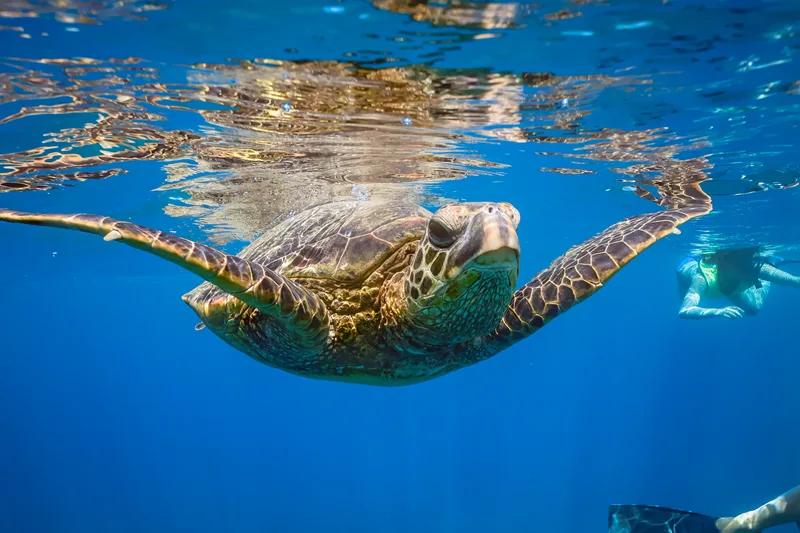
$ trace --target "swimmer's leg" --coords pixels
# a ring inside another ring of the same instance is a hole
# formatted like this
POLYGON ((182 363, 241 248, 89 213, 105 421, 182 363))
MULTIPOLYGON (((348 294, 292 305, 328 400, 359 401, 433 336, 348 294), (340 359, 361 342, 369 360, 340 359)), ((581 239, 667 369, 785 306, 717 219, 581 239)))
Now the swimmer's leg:
POLYGON ((749 315, 756 315, 762 308, 769 292, 771 283, 768 281, 762 281, 760 288, 752 286, 741 293, 731 296, 730 299, 733 303, 742 309, 749 315))
POLYGON ((760 532, 773 527, 794 523, 800 528, 800 485, 757 508, 731 517, 716 518, 696 513, 656 506, 638 505, 613 505, 609 507, 608 522, 608 533, 723 533, 760 532))

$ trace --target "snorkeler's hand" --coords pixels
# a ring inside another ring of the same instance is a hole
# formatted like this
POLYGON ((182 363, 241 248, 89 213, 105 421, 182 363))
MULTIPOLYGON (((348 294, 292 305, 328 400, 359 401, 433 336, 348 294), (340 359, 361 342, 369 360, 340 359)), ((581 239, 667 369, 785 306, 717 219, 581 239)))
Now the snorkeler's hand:
POLYGON ((716 310, 715 316, 723 317, 731 319, 738 319, 744 317, 744 310, 736 306, 729 306, 716 310))

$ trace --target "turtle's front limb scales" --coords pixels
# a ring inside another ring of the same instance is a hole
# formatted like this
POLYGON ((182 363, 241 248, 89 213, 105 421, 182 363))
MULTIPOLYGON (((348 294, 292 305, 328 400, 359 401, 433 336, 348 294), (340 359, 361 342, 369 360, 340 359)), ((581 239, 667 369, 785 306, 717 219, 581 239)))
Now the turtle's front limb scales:
MULTIPOLYGON (((0 209, 0 221, 64 228, 102 235, 106 241, 118 241, 166 259, 194 273, 243 303, 256 309, 283 327, 292 339, 294 346, 311 352, 321 350, 326 343, 329 330, 329 315, 324 303, 312 292, 263 266, 236 256, 226 254, 211 247, 156 230, 102 216, 82 214, 36 214, 0 209)), ((202 317, 200 303, 187 301, 202 317)))

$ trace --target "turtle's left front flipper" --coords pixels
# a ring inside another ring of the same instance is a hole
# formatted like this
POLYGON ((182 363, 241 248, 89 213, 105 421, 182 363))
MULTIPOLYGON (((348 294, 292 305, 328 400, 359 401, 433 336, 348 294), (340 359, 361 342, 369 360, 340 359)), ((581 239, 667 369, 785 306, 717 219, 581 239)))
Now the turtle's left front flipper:
POLYGON ((196 274, 242 302, 273 318, 293 333, 292 344, 301 348, 311 351, 321 348, 328 336, 329 316, 325 304, 313 293, 289 279, 259 264, 171 234, 107 217, 83 214, 36 214, 0 209, 0 221, 20 223, 69 229, 102 235, 106 241, 118 241, 166 259, 196 274))
POLYGON ((675 232, 679 225, 691 219, 706 214, 711 208, 707 206, 693 206, 684 208, 635 216, 618 222, 601 233, 574 247, 553 262, 549 268, 539 273, 532 280, 517 291, 500 324, 487 340, 489 356, 530 335, 554 318, 592 295, 623 267, 641 252, 660 239, 675 232))

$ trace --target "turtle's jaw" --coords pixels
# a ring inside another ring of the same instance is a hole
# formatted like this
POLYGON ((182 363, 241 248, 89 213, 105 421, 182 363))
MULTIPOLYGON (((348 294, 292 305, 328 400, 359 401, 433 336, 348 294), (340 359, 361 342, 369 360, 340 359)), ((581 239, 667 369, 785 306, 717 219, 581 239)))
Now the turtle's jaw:
POLYGON ((474 260, 474 264, 480 269, 493 270, 505 270, 513 268, 518 269, 519 263, 519 249, 507 246, 503 246, 495 250, 490 250, 480 255, 474 260))

